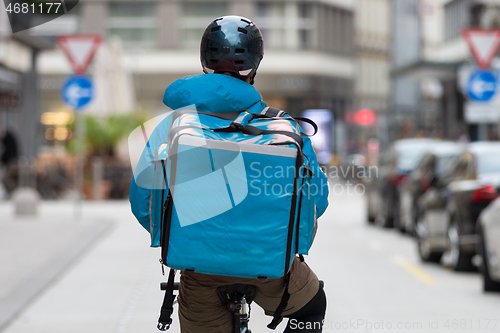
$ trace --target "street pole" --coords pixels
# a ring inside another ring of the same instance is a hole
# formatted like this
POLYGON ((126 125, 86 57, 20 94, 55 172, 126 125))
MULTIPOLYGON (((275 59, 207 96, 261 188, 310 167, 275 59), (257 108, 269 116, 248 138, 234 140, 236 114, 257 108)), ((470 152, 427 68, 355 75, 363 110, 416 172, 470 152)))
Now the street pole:
POLYGON ((84 144, 85 122, 84 116, 81 109, 93 99, 92 81, 87 78, 83 75, 93 58, 98 48, 102 41, 102 36, 94 34, 77 34, 75 35, 62 35, 57 38, 58 43, 61 49, 68 59, 75 75, 69 78, 64 84, 61 90, 61 97, 66 104, 72 107, 76 114, 75 135, 75 172, 74 179, 75 201, 75 219, 81 219, 82 215, 82 208, 84 177, 84 144))
POLYGON ((481 124, 478 124, 478 140, 481 141, 487 141, 488 139, 488 125, 483 123, 479 123, 481 124))
POLYGON ((75 178, 74 182, 75 186, 75 219, 80 220, 82 216, 83 185, 84 177, 84 135, 85 129, 84 114, 81 112, 76 112, 75 145, 75 155, 76 159, 75 164, 75 178))

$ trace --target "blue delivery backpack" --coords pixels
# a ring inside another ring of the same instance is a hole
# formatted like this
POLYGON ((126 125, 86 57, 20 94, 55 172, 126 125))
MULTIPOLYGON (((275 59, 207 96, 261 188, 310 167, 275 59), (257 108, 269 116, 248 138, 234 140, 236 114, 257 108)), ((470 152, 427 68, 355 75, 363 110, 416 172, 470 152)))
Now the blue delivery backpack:
MULTIPOLYGON (((314 238, 317 225, 315 200, 311 192, 311 179, 313 175, 302 149, 304 133, 299 125, 299 121, 309 122, 317 132, 317 127, 311 120, 303 118, 293 118, 280 110, 267 107, 259 115, 247 111, 224 113, 208 113, 186 109, 174 112, 169 132, 165 158, 158 159, 166 183, 162 195, 163 208, 160 225, 161 262, 173 269, 208 274, 264 279, 271 279, 286 276, 288 282, 288 273, 295 254, 307 254, 314 238)), ((277 310, 274 317, 281 317, 281 310, 277 310)), ((169 279, 173 285, 172 270, 169 279)), ((171 309, 164 310, 171 313, 171 309)))
POLYGON ((290 117, 273 117, 268 114, 276 109, 266 108, 262 114, 252 114, 247 112, 215 114, 185 110, 175 112, 169 134, 168 158, 160 161, 168 187, 161 225, 162 262, 171 268, 209 274, 251 278, 279 278, 288 272, 295 253, 307 254, 313 240, 316 228, 315 203, 309 187, 312 174, 302 152, 302 134, 297 119, 290 117))

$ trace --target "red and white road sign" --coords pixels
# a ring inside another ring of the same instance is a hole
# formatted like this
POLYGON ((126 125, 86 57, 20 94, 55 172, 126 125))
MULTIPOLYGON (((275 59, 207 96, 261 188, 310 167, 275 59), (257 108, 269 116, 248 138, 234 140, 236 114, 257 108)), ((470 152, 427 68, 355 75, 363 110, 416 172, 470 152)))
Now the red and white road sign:
POLYGON ((58 43, 70 62, 75 74, 84 74, 87 68, 94 56, 102 40, 101 35, 64 35, 58 37, 58 43))
POLYGON ((476 61, 477 65, 481 68, 486 69, 490 67, 491 63, 497 54, 500 48, 500 29, 486 29, 472 28, 462 30, 462 35, 469 47, 472 54, 476 61))

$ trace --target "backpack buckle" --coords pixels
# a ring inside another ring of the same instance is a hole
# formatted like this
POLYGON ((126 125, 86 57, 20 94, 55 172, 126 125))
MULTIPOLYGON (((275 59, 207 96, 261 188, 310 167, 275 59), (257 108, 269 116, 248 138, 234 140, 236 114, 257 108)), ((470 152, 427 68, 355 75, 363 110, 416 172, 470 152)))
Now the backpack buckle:
POLYGON ((169 322, 158 322, 157 328, 161 331, 165 331, 169 329, 172 323, 172 319, 170 318, 169 322))

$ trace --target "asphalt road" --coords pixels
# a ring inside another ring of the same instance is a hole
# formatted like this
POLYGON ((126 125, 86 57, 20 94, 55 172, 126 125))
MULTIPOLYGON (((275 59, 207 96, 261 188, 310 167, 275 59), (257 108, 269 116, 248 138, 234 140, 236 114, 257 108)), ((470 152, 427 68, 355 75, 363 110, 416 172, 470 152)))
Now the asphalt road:
MULTIPOLYGON (((324 282, 329 305, 323 332, 500 332, 500 294, 484 294, 481 290, 481 277, 476 273, 456 273, 438 266, 419 262, 413 240, 394 231, 367 225, 365 221, 366 202, 362 196, 342 194, 330 196, 330 207, 321 219, 317 238, 306 260, 324 282)), ((86 218, 105 217, 114 220, 114 227, 90 248, 33 301, 3 332, 8 333, 35 332, 39 333, 140 332, 157 332, 156 323, 163 296, 158 287, 162 278, 158 250, 148 248, 149 236, 134 219, 126 202, 86 204, 83 211, 86 218)), ((251 328, 254 333, 272 332, 265 327, 270 320, 256 305, 252 308, 251 328)), ((178 320, 175 314, 171 332, 179 332, 178 320)), ((276 331, 283 331, 283 322, 276 331)))

